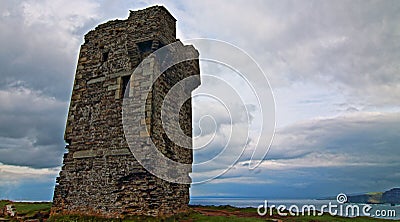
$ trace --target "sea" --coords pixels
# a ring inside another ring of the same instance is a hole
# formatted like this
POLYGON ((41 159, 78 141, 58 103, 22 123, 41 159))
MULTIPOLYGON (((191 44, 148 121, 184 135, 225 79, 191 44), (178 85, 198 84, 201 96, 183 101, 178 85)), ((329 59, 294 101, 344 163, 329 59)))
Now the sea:
MULTIPOLYGON (((328 212, 328 208, 321 208, 325 205, 329 205, 329 201, 333 205, 338 205, 338 207, 332 209, 337 209, 338 215, 343 216, 352 216, 351 210, 352 209, 348 207, 349 211, 346 215, 346 207, 352 204, 352 207, 357 206, 362 213, 363 207, 367 207, 366 204, 358 204, 348 203, 340 204, 335 200, 327 200, 305 199, 281 199, 268 200, 248 198, 230 198, 208 197, 192 197, 190 201, 190 205, 210 205, 219 206, 228 205, 240 208, 250 207, 257 208, 261 205, 265 206, 265 201, 267 201, 269 207, 273 205, 277 206, 282 205, 288 209, 293 205, 297 206, 300 210, 305 205, 313 205, 318 210, 323 209, 324 212, 328 212), (343 207, 342 214, 340 212, 340 205, 344 206, 343 207)), ((400 205, 391 206, 390 204, 368 204, 372 209, 364 208, 369 212, 371 217, 392 220, 400 220, 400 205), (380 216, 385 214, 385 216, 380 216)), ((295 207, 290 209, 296 209, 295 207)))

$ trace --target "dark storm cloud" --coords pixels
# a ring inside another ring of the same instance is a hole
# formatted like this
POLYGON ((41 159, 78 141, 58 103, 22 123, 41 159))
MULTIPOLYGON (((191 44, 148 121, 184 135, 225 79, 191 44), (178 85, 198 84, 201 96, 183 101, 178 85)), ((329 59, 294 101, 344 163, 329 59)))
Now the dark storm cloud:
POLYGON ((87 1, 74 2, 68 1, 24 1, 1 1, 0 6, 0 45, 1 49, 0 57, 0 163, 38 168, 60 166, 64 148, 63 133, 68 105, 76 64, 78 50, 83 38, 82 33, 87 31, 90 25, 97 16, 94 12, 98 4, 87 1))
POLYGON ((76 32, 85 27, 85 23, 90 22, 94 17, 94 15, 85 15, 80 13, 93 7, 84 2, 78 5, 67 1, 44 1, 40 3, 33 1, 2 1, 0 13, 0 45, 2 52, 0 55, 0 76, 1 74, 0 87, 4 88, 6 85, 20 80, 30 88, 36 90, 40 90, 48 95, 53 96, 66 102, 69 98, 76 64, 77 53, 79 48, 79 44, 83 41, 82 35, 77 35, 76 32))
POLYGON ((0 162, 6 164, 29 166, 38 168, 45 167, 52 167, 60 165, 60 158, 64 151, 63 132, 65 121, 67 103, 58 101, 53 97, 49 97, 43 94, 19 86, 17 87, 8 87, 0 91, 0 102, 2 105, 0 108, 0 162))
POLYGON ((358 161, 371 161, 380 164, 384 164, 391 161, 394 161, 400 157, 400 123, 400 113, 354 113, 349 115, 326 119, 318 119, 295 124, 284 128, 277 131, 274 143, 266 159, 293 158, 304 156, 314 152, 329 153, 341 155, 346 154, 355 163, 358 161))
MULTIPOLYGON (((244 192, 250 196, 259 196, 265 194, 279 198, 286 197, 311 198, 333 195, 342 192, 351 193, 377 191, 381 191, 397 186, 400 178, 399 168, 400 148, 400 113, 364 113, 356 115, 350 115, 327 119, 317 119, 296 124, 278 130, 274 143, 264 162, 255 170, 248 170, 247 160, 243 160, 236 165, 228 172, 213 182, 214 193, 223 186, 227 193, 232 187, 242 186, 249 187, 248 181, 252 181, 256 193, 244 192), (275 190, 282 190, 279 196, 274 195, 275 190), (263 191, 263 187, 268 187, 267 191, 263 191)), ((204 186, 206 194, 208 188, 204 186)), ((200 189, 200 185, 196 186, 200 189)))

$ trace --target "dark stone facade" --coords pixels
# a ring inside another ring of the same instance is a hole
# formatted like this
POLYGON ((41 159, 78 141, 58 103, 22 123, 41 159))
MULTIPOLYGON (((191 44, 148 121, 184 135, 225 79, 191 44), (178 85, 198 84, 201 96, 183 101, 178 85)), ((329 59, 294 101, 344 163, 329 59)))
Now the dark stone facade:
MULTIPOLYGON (((176 39, 175 19, 163 6, 155 6, 142 10, 131 12, 127 20, 114 20, 100 25, 85 35, 85 43, 81 46, 65 133, 66 148, 68 152, 64 156, 62 169, 56 183, 51 214, 70 214, 93 215, 109 217, 122 217, 126 215, 168 215, 187 210, 189 199, 189 184, 179 184, 162 180, 148 172, 133 156, 126 141, 122 124, 122 106, 125 89, 132 99, 146 96, 146 117, 140 120, 140 124, 146 125, 152 141, 163 154, 173 160, 188 164, 192 164, 192 150, 180 147, 167 138, 161 123, 161 105, 164 97, 171 87, 181 80, 189 76, 199 76, 199 63, 197 59, 183 62, 168 69, 152 85, 152 76, 144 71, 132 73, 150 53, 165 45, 177 42, 186 50, 198 58, 198 52, 191 46, 185 46, 176 39), (151 84, 151 91, 147 92, 142 89, 151 84)), ((188 136, 192 137, 192 121, 191 102, 189 98, 180 109, 179 120, 183 132, 188 136)), ((139 138, 145 135, 142 131, 133 129, 139 138)), ((147 144, 141 143, 140 148, 146 149, 147 144)), ((201 83, 198 79, 196 87, 201 83)), ((150 67, 155 65, 150 61, 150 67)))

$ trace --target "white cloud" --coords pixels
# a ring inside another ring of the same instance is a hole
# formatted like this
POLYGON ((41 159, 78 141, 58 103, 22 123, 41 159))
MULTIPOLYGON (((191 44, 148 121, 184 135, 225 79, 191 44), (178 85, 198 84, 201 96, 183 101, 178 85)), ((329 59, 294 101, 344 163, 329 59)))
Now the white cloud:
POLYGON ((223 178, 217 178, 213 180, 208 182, 210 184, 251 184, 251 185, 258 184, 266 185, 275 183, 277 181, 265 179, 264 178, 260 178, 257 180, 253 177, 239 176, 241 177, 223 178))
POLYGON ((29 0, 21 2, 21 6, 23 14, 23 25, 31 31, 31 38, 41 44, 40 47, 44 47, 44 43, 57 45, 58 47, 52 50, 58 50, 63 49, 67 55, 74 55, 77 47, 82 40, 82 36, 76 35, 75 32, 80 28, 84 27, 87 22, 100 18, 97 12, 99 5, 95 2, 90 0, 78 1, 56 0, 47 0, 39 2, 29 0), (41 33, 47 33, 44 35, 41 33))
POLYGON ((390 1, 380 2, 369 1, 365 2, 353 1, 331 2, 279 1, 253 1, 251 5, 244 1, 230 1, 228 5, 225 1, 195 1, 182 4, 168 3, 177 15, 181 24, 182 32, 187 34, 187 38, 200 36, 204 37, 219 38, 233 43, 246 50, 257 60, 267 73, 274 88, 289 87, 296 82, 315 83, 336 91, 336 93, 345 93, 348 99, 353 102, 363 102, 373 105, 399 105, 400 85, 398 60, 400 59, 399 43, 398 39, 400 31, 398 24, 399 16, 397 2, 390 1), (223 13, 219 10, 209 10, 223 8, 223 13))
POLYGON ((59 101, 54 97, 50 97, 44 94, 40 91, 37 91, 24 87, 23 84, 16 82, 18 83, 11 84, 8 88, 4 89, 0 89, 0 102, 2 106, 0 107, 0 111, 4 113, 9 112, 13 112, 17 111, 28 112, 42 113, 51 110, 63 109, 67 106, 66 102, 59 101))
MULTIPOLYGON (((382 166, 386 164, 379 161, 369 162, 372 160, 367 160, 360 158, 356 158, 352 157, 345 153, 341 154, 325 153, 312 152, 314 153, 307 154, 301 157, 290 159, 281 159, 273 160, 266 159, 268 160, 263 161, 260 167, 266 170, 283 170, 309 168, 334 167, 338 167, 343 168, 351 166, 382 166), (357 159, 359 161, 353 161, 357 159)), ((244 162, 240 164, 245 164, 248 162, 244 162)))
POLYGON ((7 165, 0 162, 0 186, 8 185, 13 184, 15 185, 28 180, 43 181, 53 181, 56 176, 58 175, 60 168, 58 167, 52 168, 48 168, 36 169, 28 167, 23 166, 7 165))

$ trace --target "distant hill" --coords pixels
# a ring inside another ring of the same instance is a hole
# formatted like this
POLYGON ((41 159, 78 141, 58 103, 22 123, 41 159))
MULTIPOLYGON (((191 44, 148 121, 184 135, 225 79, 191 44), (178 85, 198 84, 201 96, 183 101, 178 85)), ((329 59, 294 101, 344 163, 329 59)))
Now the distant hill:
POLYGON ((377 192, 369 193, 358 195, 351 195, 347 196, 347 201, 350 203, 357 203, 378 204, 400 204, 400 188, 394 188, 390 190, 383 192, 377 192))
POLYGON ((383 192, 373 192, 375 193, 370 193, 358 195, 347 196, 347 201, 350 203, 362 203, 375 204, 379 204, 383 203, 382 198, 383 192))
POLYGON ((400 188, 394 188, 390 190, 383 193, 382 197, 382 201, 385 203, 396 204, 400 204, 400 188))

